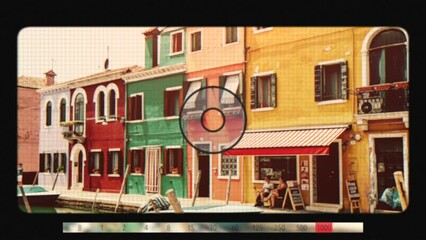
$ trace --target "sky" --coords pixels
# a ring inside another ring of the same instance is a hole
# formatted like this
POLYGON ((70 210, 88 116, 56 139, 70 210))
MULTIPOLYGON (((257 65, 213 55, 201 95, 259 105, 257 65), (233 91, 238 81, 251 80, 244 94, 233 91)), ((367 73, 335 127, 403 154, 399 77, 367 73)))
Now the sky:
POLYGON ((143 32, 149 27, 29 27, 21 30, 18 35, 18 53, 18 76, 27 76, 43 78, 45 77, 44 73, 52 69, 57 75, 55 79, 57 83, 64 82, 96 73, 104 71, 104 63, 106 58, 109 57, 109 69, 113 69, 135 65, 144 66, 144 37, 143 32))

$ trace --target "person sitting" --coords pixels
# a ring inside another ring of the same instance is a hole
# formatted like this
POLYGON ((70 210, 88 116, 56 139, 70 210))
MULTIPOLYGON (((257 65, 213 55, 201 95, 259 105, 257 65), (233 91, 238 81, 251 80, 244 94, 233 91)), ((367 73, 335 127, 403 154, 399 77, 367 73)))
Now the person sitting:
POLYGON ((275 206, 275 202, 278 197, 284 197, 284 196, 287 186, 283 177, 281 176, 279 179, 279 183, 277 187, 278 188, 272 189, 270 193, 264 200, 264 202, 271 200, 271 203, 270 208, 274 208, 275 206))
POLYGON ((263 206, 263 199, 270 194, 270 192, 273 188, 274 187, 273 183, 270 182, 270 178, 271 177, 267 176, 265 177, 265 181, 262 187, 262 190, 257 192, 256 201, 255 207, 256 206, 263 206))

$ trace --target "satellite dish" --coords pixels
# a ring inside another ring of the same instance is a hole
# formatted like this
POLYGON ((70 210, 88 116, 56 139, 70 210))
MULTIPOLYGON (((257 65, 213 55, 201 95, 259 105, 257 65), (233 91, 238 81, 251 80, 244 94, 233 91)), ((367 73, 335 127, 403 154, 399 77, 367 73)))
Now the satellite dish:
POLYGON ((109 66, 109 60, 108 57, 105 61, 104 65, 104 69, 107 70, 109 66))

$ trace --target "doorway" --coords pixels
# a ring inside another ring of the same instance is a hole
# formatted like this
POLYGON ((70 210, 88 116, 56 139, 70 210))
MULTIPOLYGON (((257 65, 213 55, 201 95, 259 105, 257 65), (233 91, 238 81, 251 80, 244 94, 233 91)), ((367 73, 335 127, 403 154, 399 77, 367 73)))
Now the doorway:
POLYGON ((198 156, 199 164, 199 170, 201 170, 201 175, 199 189, 199 197, 210 197, 209 191, 210 187, 209 178, 210 180, 210 165, 209 161, 210 161, 209 155, 205 154, 200 154, 200 152, 198 156))
MULTIPOLYGON (((376 157, 376 165, 377 187, 377 196, 379 200, 386 189, 389 188, 395 187, 395 181, 393 173, 397 171, 401 171, 404 173, 403 137, 391 137, 389 138, 374 138, 374 144, 375 148, 374 149, 376 157)), ((378 201, 376 208, 380 210, 391 210, 387 204, 383 202, 378 201)))
POLYGON ((86 158, 86 154, 84 146, 80 143, 78 143, 73 146, 71 153, 70 160, 72 165, 71 172, 71 187, 74 189, 78 190, 82 190, 84 185, 84 169, 86 158))
POLYGON ((147 193, 159 193, 160 191, 160 186, 161 182, 160 180, 161 176, 159 171, 160 171, 161 148, 159 147, 149 147, 146 149, 145 166, 145 188, 147 193))
POLYGON ((320 156, 316 156, 313 163, 314 171, 314 202, 317 203, 331 204, 336 205, 340 204, 340 156, 339 145, 336 141, 330 145, 330 150, 329 155, 320 156))

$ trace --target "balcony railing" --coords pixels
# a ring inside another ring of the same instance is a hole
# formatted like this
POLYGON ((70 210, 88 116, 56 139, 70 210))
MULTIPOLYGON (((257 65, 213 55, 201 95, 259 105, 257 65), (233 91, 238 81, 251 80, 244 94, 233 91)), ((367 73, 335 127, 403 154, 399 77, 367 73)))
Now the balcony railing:
POLYGON ((362 115, 363 114, 386 113, 391 112, 399 112, 408 111, 409 107, 409 100, 408 96, 409 92, 409 82, 406 81, 402 82, 398 82, 375 85, 365 87, 361 87, 356 89, 356 93, 358 97, 358 114, 362 115))
POLYGON ((83 121, 75 120, 76 121, 65 122, 61 122, 60 125, 64 128, 62 133, 64 138, 68 140, 71 143, 73 143, 75 139, 81 143, 83 143, 85 141, 85 137, 83 136, 84 130, 84 123, 83 121))

